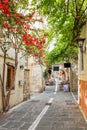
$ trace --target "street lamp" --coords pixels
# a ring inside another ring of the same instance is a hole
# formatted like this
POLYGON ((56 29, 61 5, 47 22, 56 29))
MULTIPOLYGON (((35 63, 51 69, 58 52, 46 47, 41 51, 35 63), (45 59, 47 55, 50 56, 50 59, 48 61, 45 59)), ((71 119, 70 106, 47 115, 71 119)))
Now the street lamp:
POLYGON ((80 59, 81 63, 80 62, 81 66, 81 71, 85 70, 84 69, 84 57, 83 53, 86 53, 86 43, 84 41, 86 40, 83 38, 79 38, 77 41, 78 45, 80 49, 80 53, 81 51, 80 55, 80 59))
POLYGON ((84 53, 86 52, 86 43, 84 41, 86 40, 84 38, 81 38, 77 39, 77 42, 81 52, 84 53))

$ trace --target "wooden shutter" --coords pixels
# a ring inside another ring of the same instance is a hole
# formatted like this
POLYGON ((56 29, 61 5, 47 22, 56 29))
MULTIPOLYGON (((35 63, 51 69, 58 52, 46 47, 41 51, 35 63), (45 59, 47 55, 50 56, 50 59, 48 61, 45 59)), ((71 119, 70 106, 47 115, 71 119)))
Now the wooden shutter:
POLYGON ((7 79, 6 90, 7 90, 11 89, 9 88, 14 89, 14 82, 13 84, 14 78, 14 67, 9 65, 7 67, 7 79))

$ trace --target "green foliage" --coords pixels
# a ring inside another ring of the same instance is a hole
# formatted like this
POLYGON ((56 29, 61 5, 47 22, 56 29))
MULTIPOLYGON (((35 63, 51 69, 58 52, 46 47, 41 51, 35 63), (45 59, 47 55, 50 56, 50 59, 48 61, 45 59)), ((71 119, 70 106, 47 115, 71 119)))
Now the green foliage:
POLYGON ((46 69, 43 73, 43 76, 46 80, 48 77, 48 71, 46 69))
POLYGON ((78 37, 80 33, 81 29, 85 23, 87 19, 87 13, 86 15, 87 5, 87 0, 79 0, 72 1, 74 0, 68 0, 67 2, 64 0, 54 0, 46 1, 48 0, 43 0, 37 1, 39 0, 33 0, 34 4, 34 5, 38 3, 37 9, 40 10, 41 14, 45 15, 47 18, 49 30, 48 31, 48 44, 50 44, 54 37, 56 39, 55 46, 55 47, 52 51, 47 53, 46 57, 50 62, 51 64, 57 62, 63 61, 64 59, 64 57, 68 57, 69 60, 74 59, 72 58, 77 59, 78 55, 78 49, 77 45, 76 40, 78 37))
POLYGON ((16 1, 12 0, 11 1, 12 4, 10 4, 10 7, 13 12, 19 9, 26 9, 28 5, 28 0, 14 0, 16 1))

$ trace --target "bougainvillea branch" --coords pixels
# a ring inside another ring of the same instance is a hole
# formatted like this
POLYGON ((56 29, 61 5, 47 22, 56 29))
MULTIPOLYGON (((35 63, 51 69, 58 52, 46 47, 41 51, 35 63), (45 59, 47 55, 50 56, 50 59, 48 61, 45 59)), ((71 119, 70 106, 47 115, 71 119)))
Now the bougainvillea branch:
POLYGON ((9 4, 10 4, 9 0, 0 0, 0 9, 5 15, 10 16, 10 11, 9 4))

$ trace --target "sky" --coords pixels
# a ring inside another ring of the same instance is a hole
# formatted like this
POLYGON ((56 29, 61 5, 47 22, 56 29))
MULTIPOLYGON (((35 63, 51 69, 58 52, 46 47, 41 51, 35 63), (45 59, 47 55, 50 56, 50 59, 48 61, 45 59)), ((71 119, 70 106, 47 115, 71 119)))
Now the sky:
POLYGON ((49 45, 49 49, 48 50, 49 52, 53 50, 55 46, 56 41, 55 37, 49 45))

